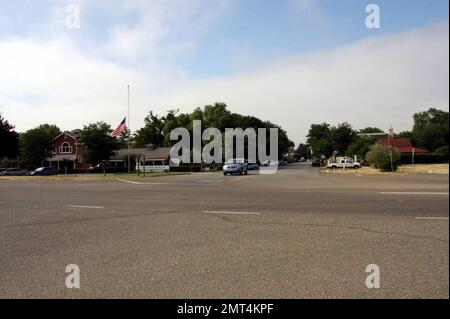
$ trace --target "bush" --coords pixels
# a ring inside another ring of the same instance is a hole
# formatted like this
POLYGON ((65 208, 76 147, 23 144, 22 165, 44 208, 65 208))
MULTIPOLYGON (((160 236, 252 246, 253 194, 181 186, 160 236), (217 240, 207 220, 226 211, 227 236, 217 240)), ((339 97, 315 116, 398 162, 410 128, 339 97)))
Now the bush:
POLYGON ((370 147, 370 151, 366 155, 366 160, 372 165, 382 171, 391 171, 391 150, 392 152, 392 167, 395 172, 401 159, 401 154, 399 150, 395 148, 385 145, 380 144, 376 144, 370 147))
POLYGON ((433 152, 433 155, 436 156, 445 157, 447 160, 448 163, 449 153, 449 146, 444 146, 437 149, 433 152))

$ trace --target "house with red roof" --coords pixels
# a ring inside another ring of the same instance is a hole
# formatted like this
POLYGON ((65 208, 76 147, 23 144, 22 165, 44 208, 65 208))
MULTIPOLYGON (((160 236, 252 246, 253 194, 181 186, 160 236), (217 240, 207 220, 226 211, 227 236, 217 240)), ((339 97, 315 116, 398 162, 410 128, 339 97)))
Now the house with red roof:
POLYGON ((69 131, 60 134, 53 139, 51 143, 52 146, 48 157, 44 162, 44 165, 50 167, 56 167, 59 169, 86 169, 90 167, 89 163, 84 162, 83 157, 81 152, 82 148, 82 144, 78 141, 80 130, 69 131))
POLYGON ((412 142, 410 138, 394 138, 393 135, 393 131, 394 130, 390 129, 387 138, 380 139, 379 138, 378 143, 385 145, 391 146, 398 149, 402 154, 404 153, 409 154, 413 153, 413 152, 417 154, 420 153, 430 153, 428 150, 421 148, 413 146, 412 142))

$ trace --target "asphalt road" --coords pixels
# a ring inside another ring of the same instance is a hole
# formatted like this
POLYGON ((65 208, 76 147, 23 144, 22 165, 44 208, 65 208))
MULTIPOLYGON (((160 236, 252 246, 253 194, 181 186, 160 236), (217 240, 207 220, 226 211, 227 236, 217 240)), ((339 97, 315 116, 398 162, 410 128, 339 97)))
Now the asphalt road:
POLYGON ((319 174, 317 169, 304 165, 294 165, 273 175, 224 176, 218 173, 202 173, 187 175, 135 179, 131 181, 43 181, 31 179, 26 181, 0 181, 0 298, 80 298, 317 298, 449 298, 449 175, 375 176, 319 174), (70 263, 80 267, 80 289, 66 289, 66 267, 70 263), (366 288, 366 267, 374 263, 380 268, 380 289, 366 288))

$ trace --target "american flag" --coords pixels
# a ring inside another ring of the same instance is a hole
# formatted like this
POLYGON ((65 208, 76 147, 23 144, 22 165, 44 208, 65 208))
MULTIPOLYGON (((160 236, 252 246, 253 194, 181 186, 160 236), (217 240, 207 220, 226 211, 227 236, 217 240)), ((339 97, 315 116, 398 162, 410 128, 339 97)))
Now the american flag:
POLYGON ((122 122, 119 125, 111 134, 112 137, 116 137, 117 136, 123 132, 127 130, 126 122, 126 118, 124 118, 122 122))

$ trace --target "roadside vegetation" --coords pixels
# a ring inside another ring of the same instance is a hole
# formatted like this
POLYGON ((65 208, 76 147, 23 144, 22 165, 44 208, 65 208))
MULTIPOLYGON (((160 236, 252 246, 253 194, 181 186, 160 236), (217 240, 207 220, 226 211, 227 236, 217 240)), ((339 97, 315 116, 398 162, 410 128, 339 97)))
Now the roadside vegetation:
MULTIPOLYGON (((312 159, 327 159, 333 156, 343 156, 356 157, 362 162, 382 170, 395 170, 401 164, 410 164, 412 159, 410 154, 400 154, 395 147, 377 145, 377 140, 371 137, 371 133, 383 133, 382 129, 375 127, 368 127, 358 130, 354 129, 351 124, 345 122, 334 126, 327 123, 312 124, 309 130, 306 144, 299 144, 296 150, 296 154, 299 158, 312 159)), ((410 138, 414 147, 422 148, 430 151, 430 153, 422 154, 415 154, 415 163, 420 164, 448 163, 449 157, 449 112, 433 108, 413 115, 414 124, 411 131, 404 131, 394 135, 394 138, 410 138)))
MULTIPOLYGON (((191 113, 181 113, 177 110, 170 110, 164 115, 158 115, 150 111, 146 117, 143 126, 131 136, 126 131, 117 138, 110 137, 112 130, 109 124, 102 122, 92 123, 84 126, 80 133, 80 141, 83 145, 82 154, 86 161, 94 166, 103 162, 111 156, 114 150, 127 147, 129 139, 132 148, 141 148, 152 143, 155 147, 172 146, 176 141, 170 141, 170 133, 173 128, 182 127, 192 132, 193 120, 202 120, 202 129, 213 127, 223 131, 227 128, 278 128, 279 159, 289 153, 298 159, 317 159, 324 160, 334 156, 355 156, 364 163, 382 170, 394 170, 401 164, 411 163, 411 155, 399 153, 397 149, 387 146, 379 146, 371 133, 383 133, 382 129, 375 127, 368 127, 358 130, 346 122, 335 125, 326 123, 312 124, 308 133, 306 143, 300 143, 294 150, 294 143, 289 139, 285 130, 277 124, 250 116, 230 112, 225 103, 216 103, 202 108, 198 107, 191 113)), ((13 125, 0 115, 0 167, 10 166, 12 161, 15 165, 27 168, 35 168, 41 166, 44 159, 48 157, 52 139, 62 132, 56 125, 44 124, 23 133, 17 133, 13 125)), ((430 153, 415 155, 415 164, 448 163, 449 155, 449 112, 430 107, 427 111, 417 113, 413 115, 414 124, 411 131, 405 131, 394 135, 395 138, 410 138, 414 146, 429 150, 430 153)), ((179 168, 188 171, 197 171, 199 167, 192 166, 179 168)), ((210 169, 220 169, 219 165, 210 169)))

